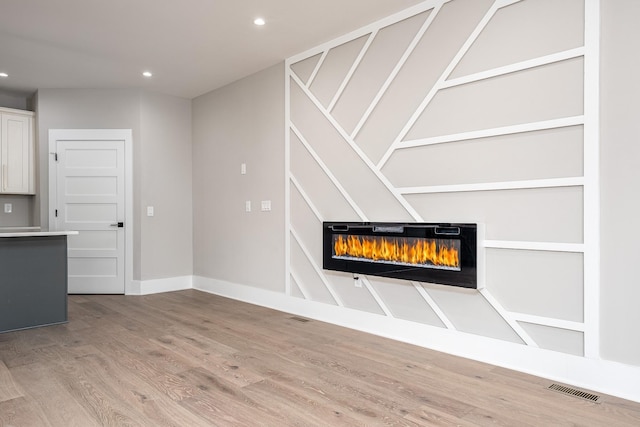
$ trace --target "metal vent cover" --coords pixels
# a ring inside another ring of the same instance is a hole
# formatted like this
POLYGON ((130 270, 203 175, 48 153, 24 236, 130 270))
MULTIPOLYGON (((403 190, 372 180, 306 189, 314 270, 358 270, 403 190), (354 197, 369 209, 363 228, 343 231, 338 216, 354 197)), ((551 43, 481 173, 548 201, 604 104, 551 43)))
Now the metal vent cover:
POLYGON ((548 389, 565 394, 587 400, 593 402, 599 403, 600 396, 590 393, 579 390, 569 387, 553 383, 548 389))

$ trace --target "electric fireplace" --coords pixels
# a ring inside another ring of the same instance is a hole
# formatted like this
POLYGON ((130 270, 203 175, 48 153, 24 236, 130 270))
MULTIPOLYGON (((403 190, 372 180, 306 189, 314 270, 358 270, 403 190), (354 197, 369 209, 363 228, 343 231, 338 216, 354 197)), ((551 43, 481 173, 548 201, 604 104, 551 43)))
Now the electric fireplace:
POLYGON ((457 286, 468 288, 478 288, 477 224, 433 223, 384 223, 362 222, 323 222, 323 268, 330 270, 457 286))

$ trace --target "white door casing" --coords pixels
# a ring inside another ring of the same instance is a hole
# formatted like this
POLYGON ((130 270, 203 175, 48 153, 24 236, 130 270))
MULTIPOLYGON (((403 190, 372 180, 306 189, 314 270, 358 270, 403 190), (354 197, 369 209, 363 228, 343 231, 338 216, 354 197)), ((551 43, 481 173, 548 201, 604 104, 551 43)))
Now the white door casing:
POLYGON ((132 252, 131 179, 131 130, 109 130, 89 129, 85 130, 49 130, 49 161, 49 230, 74 230, 80 233, 75 236, 69 236, 68 245, 69 293, 124 294, 130 288, 132 280, 132 252))

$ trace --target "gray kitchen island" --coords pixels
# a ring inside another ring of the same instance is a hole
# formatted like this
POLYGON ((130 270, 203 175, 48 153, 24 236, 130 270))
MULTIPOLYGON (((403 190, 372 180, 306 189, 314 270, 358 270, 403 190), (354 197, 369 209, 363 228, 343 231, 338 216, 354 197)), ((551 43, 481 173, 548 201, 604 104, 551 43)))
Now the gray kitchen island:
POLYGON ((67 322, 67 235, 78 234, 72 230, 62 232, 0 232, 0 333, 5 332, 67 322))

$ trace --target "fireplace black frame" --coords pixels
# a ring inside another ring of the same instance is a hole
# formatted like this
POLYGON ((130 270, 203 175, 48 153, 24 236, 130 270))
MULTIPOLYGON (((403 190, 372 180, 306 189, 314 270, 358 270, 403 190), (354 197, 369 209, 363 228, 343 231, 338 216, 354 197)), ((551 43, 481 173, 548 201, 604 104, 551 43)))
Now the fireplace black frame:
POLYGON ((478 288, 478 224, 444 223, 357 222, 323 222, 323 268, 329 270, 415 281, 448 285, 474 289, 478 288), (460 240, 460 262, 459 269, 427 268, 420 266, 403 265, 381 262, 373 262, 354 259, 346 259, 334 257, 333 238, 335 234, 380 237, 421 238, 443 240, 460 240))

